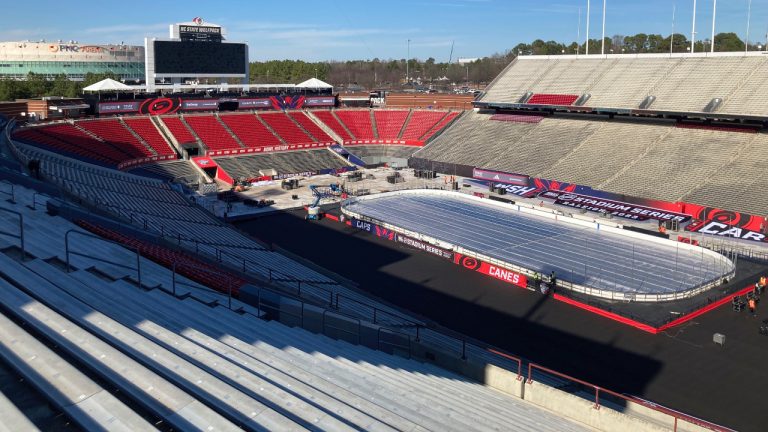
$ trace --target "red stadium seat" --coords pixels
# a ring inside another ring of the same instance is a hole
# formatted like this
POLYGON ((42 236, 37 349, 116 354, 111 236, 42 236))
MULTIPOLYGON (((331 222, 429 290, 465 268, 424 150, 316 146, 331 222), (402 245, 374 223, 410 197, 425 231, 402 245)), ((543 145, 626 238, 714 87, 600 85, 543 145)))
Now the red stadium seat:
POLYGON ((401 137, 401 138, 406 140, 413 139, 419 139, 431 129, 442 119, 446 116, 447 112, 443 111, 413 111, 410 119, 401 137))
POLYGON ((196 139, 189 130, 187 126, 183 123, 179 117, 171 116, 173 117, 162 117, 160 118, 165 125, 171 133, 176 139, 179 144, 191 143, 195 143, 196 139))
POLYGON ((187 123, 209 149, 216 150, 223 150, 241 148, 243 147, 235 140, 230 132, 226 130, 216 116, 212 115, 201 115, 197 116, 188 116, 183 118, 187 123))
POLYGON ((170 146, 149 117, 133 117, 124 119, 126 125, 136 133, 161 156, 175 155, 176 153, 170 146))
POLYGON ((376 129, 379 139, 398 139, 404 124, 408 117, 409 111, 400 110, 396 111, 390 110, 378 110, 373 112, 376 124, 376 129))
POLYGON ((313 139, 309 136, 283 112, 275 112, 273 113, 260 113, 259 115, 287 144, 304 144, 313 142, 313 139))
POLYGON ((369 110, 338 110, 334 112, 339 119, 347 128, 351 132, 355 139, 361 140, 370 139, 375 139, 371 118, 371 114, 369 110))
POLYGON ((334 142, 334 139, 329 136, 325 131, 316 124, 302 111, 292 111, 288 114, 308 132, 311 134, 316 142, 327 143, 334 142))
POLYGON ((335 117, 333 112, 324 110, 319 110, 311 112, 314 115, 324 123, 339 136, 345 141, 354 139, 354 138, 335 117))
POLYGON ((238 137, 246 146, 255 148, 269 146, 278 146, 283 144, 278 137, 269 130, 254 114, 249 113, 247 114, 232 114, 222 115, 220 118, 238 137))
POLYGON ((573 104, 579 97, 578 95, 556 94, 535 94, 526 102, 529 104, 559 105, 567 106, 573 104))

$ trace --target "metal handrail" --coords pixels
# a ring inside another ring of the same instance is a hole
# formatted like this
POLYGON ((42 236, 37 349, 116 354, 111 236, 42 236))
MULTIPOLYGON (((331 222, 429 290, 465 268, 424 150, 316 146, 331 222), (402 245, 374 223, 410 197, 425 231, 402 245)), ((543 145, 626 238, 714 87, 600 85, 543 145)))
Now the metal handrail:
POLYGON ((651 410, 665 414, 673 418, 673 431, 677 431, 679 419, 680 420, 708 429, 719 432, 733 432, 732 429, 722 426, 682 413, 678 412, 657 404, 634 397, 618 393, 588 382, 534 363, 528 363, 528 378, 527 383, 531 385, 534 381, 532 376, 535 369, 579 384, 594 390, 594 408, 599 410, 601 406, 600 399, 601 392, 631 403, 635 403, 651 410))
POLYGON ((7 232, 0 231, 0 235, 1 234, 20 239, 20 247, 22 254, 22 260, 26 259, 25 242, 24 224, 23 219, 24 219, 23 215, 19 212, 1 207, 0 206, 0 211, 1 211, 18 216, 19 220, 19 234, 15 234, 7 232))
POLYGON ((70 255, 74 255, 96 260, 132 270, 136 270, 139 287, 142 286, 141 258, 141 254, 138 247, 133 247, 111 240, 100 237, 96 235, 80 231, 73 228, 65 232, 65 248, 66 270, 67 273, 71 272, 70 255), (135 250, 136 256, 136 268, 129 267, 119 263, 106 260, 83 253, 70 251, 70 234, 76 234, 81 236, 96 239, 105 242, 117 245, 124 248, 135 250))
MULTIPOLYGON (((177 268, 187 266, 185 267, 193 268, 197 271, 202 271, 209 274, 221 276, 227 280, 227 285, 228 309, 232 310, 232 293, 233 275, 193 266, 191 264, 178 260, 177 260, 172 263, 172 292, 174 296, 177 296, 176 289, 176 276, 178 273, 177 268)), ((219 291, 210 289, 212 291, 221 294, 219 291)))
POLYGON ((10 196, 10 201, 11 203, 15 203, 15 185, 7 180, 2 180, 1 179, 0 184, 5 184, 10 186, 10 192, 5 191, 0 189, 0 193, 2 193, 10 196))

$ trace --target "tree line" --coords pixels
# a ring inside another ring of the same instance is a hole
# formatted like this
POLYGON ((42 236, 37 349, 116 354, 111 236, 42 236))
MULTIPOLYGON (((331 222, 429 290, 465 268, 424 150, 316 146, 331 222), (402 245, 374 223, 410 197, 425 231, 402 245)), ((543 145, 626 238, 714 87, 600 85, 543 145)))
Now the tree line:
MULTIPOLYGON (((250 63, 250 82, 264 84, 287 83, 297 83, 314 77, 327 82, 341 90, 348 89, 370 90, 375 89, 410 89, 424 87, 449 90, 459 86, 482 87, 491 81, 516 57, 522 55, 544 55, 585 54, 587 43, 547 41, 538 39, 528 43, 521 43, 506 51, 478 59, 470 63, 440 62, 433 58, 422 59, 377 59, 338 61, 308 62, 297 60, 274 60, 250 63)), ((82 88, 105 78, 118 78, 111 74, 86 74, 84 81, 70 81, 63 74, 47 80, 45 76, 30 73, 24 81, 0 79, 0 100, 9 100, 48 96, 78 97, 82 92, 82 88)), ((690 42, 684 34, 667 35, 639 33, 631 36, 617 35, 604 40, 606 53, 683 53, 690 51, 690 42)), ((745 43, 734 33, 720 33, 715 36, 715 51, 745 51, 745 43)), ((589 54, 600 54, 603 43, 602 39, 589 39, 589 54)), ((695 41, 694 52, 710 51, 710 40, 695 41)), ((766 49, 761 43, 750 43, 749 50, 766 49)))
POLYGON ((37 74, 29 72, 24 80, 0 79, 0 101, 10 101, 18 99, 26 99, 47 96, 81 97, 83 88, 90 85, 107 78, 118 80, 119 77, 111 73, 87 73, 84 77, 84 81, 74 81, 69 79, 63 74, 58 75, 51 79, 47 79, 45 75, 37 74))

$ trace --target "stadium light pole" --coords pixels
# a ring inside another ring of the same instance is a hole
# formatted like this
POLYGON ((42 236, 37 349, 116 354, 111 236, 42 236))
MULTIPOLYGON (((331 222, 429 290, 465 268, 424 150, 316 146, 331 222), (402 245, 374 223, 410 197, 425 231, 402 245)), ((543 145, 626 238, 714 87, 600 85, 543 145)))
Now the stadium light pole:
POLYGON ((603 0, 603 6, 602 23, 602 27, 601 48, 601 54, 604 55, 605 53, 605 30, 606 8, 606 1, 608 0, 603 0))
POLYGON ((586 29, 586 55, 589 55, 589 38, 590 16, 590 0, 587 0, 587 4, 586 29))
POLYGON ((691 47, 690 51, 692 55, 695 51, 695 34, 696 34, 695 30, 696 18, 696 0, 694 0, 693 3, 693 16, 692 21, 691 42, 691 47))
POLYGON ((673 3, 672 18, 672 29, 670 39, 670 55, 674 54, 673 53, 674 32, 675 28, 675 21, 676 5, 677 4, 673 3))
POLYGON ((409 82, 409 68, 410 48, 410 39, 407 39, 407 49, 406 68, 406 84, 410 83, 409 82))
POLYGON ((716 16, 716 12, 717 0, 714 0, 713 5, 712 29, 711 36, 711 53, 714 53, 715 41, 715 32, 716 16))
POLYGON ((748 52, 749 36, 750 27, 751 15, 751 6, 752 0, 749 0, 748 3, 747 25, 746 31, 745 44, 745 53, 748 52))
MULTIPOLYGON (((580 39, 581 19, 581 7, 579 7, 578 10, 578 16, 577 33, 577 37, 576 42, 577 40, 576 54, 578 55, 580 51, 578 42, 580 39)), ((768 38, 768 34, 767 32, 767 36, 768 38)))

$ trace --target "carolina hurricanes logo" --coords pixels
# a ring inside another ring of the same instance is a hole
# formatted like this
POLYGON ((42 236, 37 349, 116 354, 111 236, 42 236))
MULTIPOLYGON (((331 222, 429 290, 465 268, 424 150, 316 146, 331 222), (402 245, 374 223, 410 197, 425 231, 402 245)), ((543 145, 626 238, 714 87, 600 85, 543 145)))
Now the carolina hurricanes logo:
POLYGON ((461 265, 466 268, 471 270, 475 270, 476 269, 480 266, 480 262, 476 259, 472 257, 467 256, 463 256, 461 259, 461 265))
POLYGON ((49 45, 48 49, 49 49, 50 52, 57 52, 59 50, 59 46, 57 45, 49 45))
POLYGON ((204 21, 203 20, 201 17, 196 17, 192 19, 192 22, 197 25, 202 25, 204 21))
POLYGON ((749 225, 752 221, 752 216, 747 214, 708 207, 702 209, 694 216, 698 219, 705 221, 712 221, 737 227, 744 227, 749 225))
POLYGON ((164 97, 160 98, 148 99, 141 104, 138 111, 143 114, 158 115, 173 113, 179 110, 181 104, 179 98, 167 98, 164 97))

